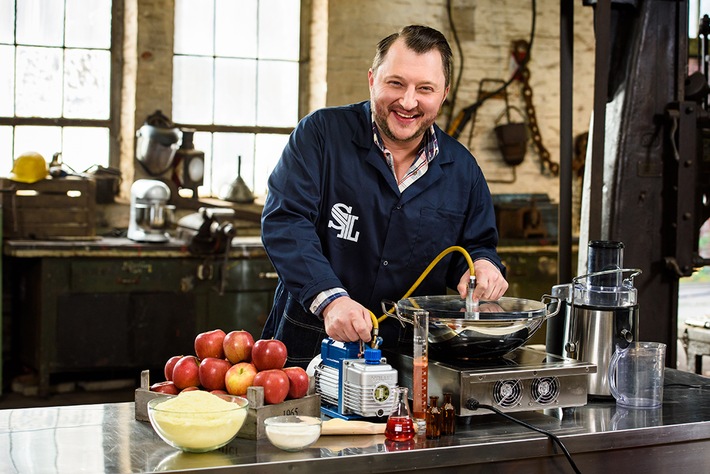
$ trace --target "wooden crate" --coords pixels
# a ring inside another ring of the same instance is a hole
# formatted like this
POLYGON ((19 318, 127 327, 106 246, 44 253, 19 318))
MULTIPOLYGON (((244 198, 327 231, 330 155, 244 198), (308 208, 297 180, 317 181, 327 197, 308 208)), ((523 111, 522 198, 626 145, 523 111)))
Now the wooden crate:
MULTIPOLYGON (((279 404, 271 405, 264 404, 263 387, 248 387, 247 397, 249 404, 246 418, 244 424, 236 437, 247 439, 266 439, 264 420, 272 416, 289 415, 301 415, 321 417, 320 395, 316 394, 308 395, 300 399, 292 400, 287 400, 279 404)), ((148 401, 164 394, 150 391, 149 371, 145 370, 141 374, 141 387, 135 390, 135 419, 141 421, 149 421, 147 410, 148 401)))
POLYGON ((3 231, 6 238, 38 239, 95 237, 96 224, 95 184, 93 180, 77 178, 48 179, 29 184, 12 181, 6 178, 0 178, 0 197, 3 209, 3 231))

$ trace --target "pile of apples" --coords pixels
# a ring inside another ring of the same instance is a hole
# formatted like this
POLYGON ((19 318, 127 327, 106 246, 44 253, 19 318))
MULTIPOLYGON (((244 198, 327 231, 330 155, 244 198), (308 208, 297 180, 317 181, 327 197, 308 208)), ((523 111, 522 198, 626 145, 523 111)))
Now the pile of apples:
POLYGON ((194 344, 195 355, 177 355, 169 358, 164 367, 165 381, 151 385, 151 391, 173 394, 189 390, 204 390, 216 393, 226 393, 245 397, 249 386, 262 386, 264 390, 264 403, 269 404, 278 404, 285 400, 302 398, 308 393, 309 379, 305 370, 300 367, 284 367, 287 359, 287 347, 278 339, 260 339, 256 341, 248 331, 237 330, 226 333, 220 328, 197 334, 194 344))

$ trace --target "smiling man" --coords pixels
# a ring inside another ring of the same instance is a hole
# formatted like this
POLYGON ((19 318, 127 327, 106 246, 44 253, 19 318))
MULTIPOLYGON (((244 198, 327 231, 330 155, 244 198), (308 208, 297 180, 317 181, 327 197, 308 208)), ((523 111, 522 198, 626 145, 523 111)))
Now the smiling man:
MULTIPOLYGON (((304 118, 294 130, 269 180, 269 190, 262 217, 262 242, 280 278, 273 306, 261 338, 275 337, 287 344, 289 363, 305 367, 320 351, 321 340, 327 336, 339 341, 371 341, 372 314, 382 315, 381 300, 399 300, 441 251, 455 245, 465 248, 472 258, 477 281, 473 299, 498 300, 507 289, 503 266, 496 252, 498 238, 490 193, 480 168, 469 151, 435 125, 436 117, 448 93, 452 66, 452 52, 446 39, 438 30, 413 24, 379 41, 368 77, 371 100, 346 106, 321 109, 304 118)), ((448 287, 465 297, 470 274, 465 257, 450 253, 428 274, 413 295, 445 294, 448 287)), ((411 330, 392 317, 379 324, 384 347, 411 340, 411 330)))

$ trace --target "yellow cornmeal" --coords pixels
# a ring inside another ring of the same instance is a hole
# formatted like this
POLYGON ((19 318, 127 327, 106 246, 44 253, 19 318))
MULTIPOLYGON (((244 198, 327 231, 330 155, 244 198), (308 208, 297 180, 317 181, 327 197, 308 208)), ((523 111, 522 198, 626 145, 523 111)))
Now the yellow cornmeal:
POLYGON ((156 429, 166 438, 179 447, 189 450, 204 450, 221 446, 231 440, 241 427, 246 416, 247 409, 235 409, 238 405, 226 401, 206 391, 188 391, 156 405, 153 415, 156 429))
POLYGON ((235 404, 227 401, 215 395, 205 391, 199 390, 192 390, 190 391, 182 392, 179 396, 171 398, 155 407, 161 410, 180 412, 188 412, 192 413, 199 412, 216 412, 234 409, 235 404))

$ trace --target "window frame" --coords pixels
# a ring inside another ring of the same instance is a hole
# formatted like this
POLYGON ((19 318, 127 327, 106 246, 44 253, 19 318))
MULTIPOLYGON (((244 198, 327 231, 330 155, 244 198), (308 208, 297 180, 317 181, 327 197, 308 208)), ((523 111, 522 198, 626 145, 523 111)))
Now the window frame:
MULTIPOLYGON (((237 134, 252 134, 256 143, 256 135, 268 135, 266 134, 289 136, 293 131, 298 123, 308 112, 307 106, 309 98, 308 87, 309 81, 308 54, 307 47, 310 37, 311 0, 300 0, 299 31, 299 49, 297 62, 299 86, 296 101, 297 116, 296 125, 283 127, 279 126, 247 125, 236 125, 193 123, 178 121, 174 121, 176 127, 193 129, 197 132, 210 133, 214 144, 214 133, 237 134)), ((209 55, 197 55, 172 52, 172 57, 209 57, 214 60, 221 57, 215 54, 209 55)), ((200 195, 200 198, 218 198, 217 193, 210 189, 205 189, 207 195, 200 195)), ((171 77, 171 90, 173 85, 171 77)), ((173 21, 173 29, 175 24, 173 21)))
MULTIPOLYGON (((120 164, 120 149, 119 144, 122 88, 123 84, 123 33, 124 9, 122 0, 111 0, 111 31, 110 54, 109 115, 109 119, 80 119, 60 117, 47 118, 39 117, 0 117, 0 126, 29 126, 82 127, 98 127, 107 128, 109 132, 108 156, 109 160, 109 166, 118 168, 120 164)), ((66 46, 62 45, 61 50, 67 50, 66 46)), ((14 47, 19 47, 15 39, 14 47)), ((17 154, 19 150, 13 150, 13 154, 17 154)), ((62 0, 64 4, 66 9, 66 0, 62 0)), ((15 1, 15 9, 17 9, 17 1, 15 1)))

